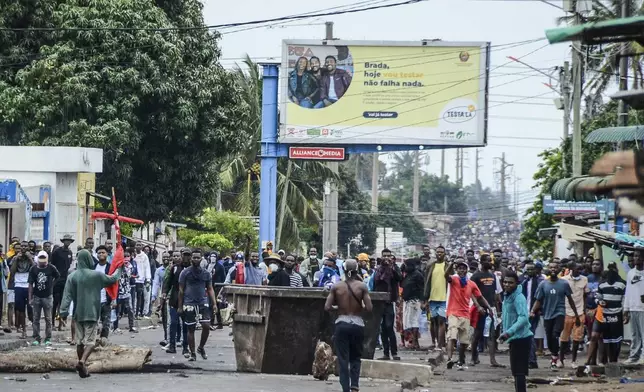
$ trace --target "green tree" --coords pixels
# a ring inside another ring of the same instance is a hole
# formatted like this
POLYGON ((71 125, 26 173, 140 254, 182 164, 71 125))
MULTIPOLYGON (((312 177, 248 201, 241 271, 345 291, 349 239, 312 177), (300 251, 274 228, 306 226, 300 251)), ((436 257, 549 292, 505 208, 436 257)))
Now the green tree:
MULTIPOLYGON (((584 88, 586 107, 586 115, 588 119, 602 107, 602 96, 614 81, 619 68, 619 55, 622 42, 616 42, 594 46, 581 46, 582 58, 585 63, 583 67, 589 74, 587 84, 584 88)), ((592 8, 588 15, 585 15, 585 22, 596 22, 616 19, 620 17, 622 5, 625 1, 630 3, 631 15, 644 15, 644 4, 642 0, 592 0, 592 8)), ((634 54, 628 57, 629 80, 632 89, 644 88, 644 76, 642 66, 644 47, 636 41, 626 42, 628 54, 634 54)), ((575 17, 572 13, 559 19, 560 23, 572 24, 575 17)))
POLYGON ((414 217, 406 203, 395 197, 384 198, 380 197, 378 204, 379 209, 378 222, 378 227, 390 227, 395 231, 402 232, 410 244, 422 244, 427 243, 427 236, 423 227, 418 220, 414 217))
POLYGON ((338 202, 340 211, 338 215, 338 241, 339 247, 343 250, 347 248, 347 244, 353 239, 360 237, 361 246, 352 242, 351 249, 353 254, 359 253, 363 251, 369 252, 375 249, 377 235, 376 231, 378 220, 376 216, 371 214, 371 201, 369 197, 360 191, 353 176, 342 166, 340 166, 339 195, 338 202))
POLYGON ((200 247, 206 248, 210 250, 215 250, 222 253, 230 251, 235 249, 232 242, 228 239, 222 235, 217 233, 208 233, 204 234, 201 234, 192 238, 188 244, 189 246, 200 247))
POLYGON ((230 241, 235 249, 244 249, 247 243, 247 239, 251 237, 251 243, 257 243, 258 238, 256 229, 252 220, 237 213, 228 211, 218 211, 212 208, 208 208, 195 218, 190 219, 186 221, 188 227, 180 229, 178 233, 179 238, 189 244, 196 237, 207 234, 218 234, 230 241))
POLYGON ((95 147, 104 149, 104 169, 97 179, 98 191, 105 193, 113 186, 119 191, 120 209, 124 214, 146 220, 159 220, 173 214, 191 216, 212 203, 219 172, 214 168, 218 158, 241 147, 245 135, 237 131, 248 108, 246 102, 241 99, 234 78, 219 65, 218 35, 205 29, 154 31, 184 25, 203 26, 200 3, 196 0, 159 2, 178 12, 170 16, 152 0, 69 0, 64 2, 45 0, 36 2, 20 0, 0 9, 0 27, 47 27, 110 28, 115 29, 12 32, 3 31, 0 35, 1 60, 0 65, 0 141, 8 144, 95 147), (7 64, 17 63, 7 71, 7 64), (122 28, 139 28, 135 30, 118 30, 122 28))
MULTIPOLYGON (((542 201, 544 195, 550 194, 551 188, 557 180, 571 176, 572 150, 570 137, 559 148, 546 150, 539 155, 542 161, 533 177, 535 184, 534 188, 540 191, 534 203, 526 212, 526 218, 524 222, 524 229, 521 235, 521 244, 528 252, 544 257, 552 254, 554 243, 551 238, 539 238, 538 233, 540 229, 551 227, 555 222, 552 215, 544 214, 542 201), (567 164, 564 171, 562 163, 562 153, 565 154, 567 164)), ((582 174, 587 174, 595 161, 605 153, 612 150, 613 145, 608 143, 586 143, 584 140, 588 134, 599 128, 614 126, 617 122, 617 103, 613 101, 601 107, 600 111, 592 118, 582 123, 582 174)), ((629 114, 630 123, 634 125, 638 118, 638 111, 631 110, 629 114)), ((634 147, 633 143, 626 143, 625 148, 634 147)))
MULTIPOLYGON (((261 100, 262 84, 258 65, 247 56, 244 62, 244 68, 239 67, 235 72, 235 80, 241 88, 241 97, 247 109, 240 120, 239 133, 244 141, 243 148, 232 151, 225 159, 219 175, 222 189, 234 196, 225 200, 225 207, 236 210, 245 215, 259 215, 259 183, 252 180, 258 173, 251 173, 251 182, 249 179, 249 174, 258 161, 260 153, 261 127, 261 115, 262 105, 261 100)), ((277 191, 278 211, 283 192, 287 193, 284 221, 281 236, 281 248, 295 248, 300 240, 299 229, 299 222, 316 223, 320 221, 320 203, 322 196, 324 181, 335 178, 333 173, 324 163, 317 161, 290 161, 291 171, 288 175, 289 159, 280 159, 278 163, 278 187, 277 191)))
MULTIPOLYGON (((228 211, 220 211, 210 208, 205 210, 198 220, 207 231, 212 231, 222 235, 233 243, 237 248, 241 248, 245 246, 247 242, 247 238, 257 239, 257 233, 253 221, 236 213, 228 211)), ((256 244, 256 241, 251 242, 256 244)))

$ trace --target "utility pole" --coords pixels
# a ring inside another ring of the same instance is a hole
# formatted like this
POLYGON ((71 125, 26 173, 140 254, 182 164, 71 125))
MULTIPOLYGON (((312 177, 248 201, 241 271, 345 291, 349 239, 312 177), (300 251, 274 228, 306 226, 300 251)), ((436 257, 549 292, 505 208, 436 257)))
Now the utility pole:
POLYGON ((461 149, 457 147, 456 152, 456 162, 455 171, 456 169, 455 176, 455 181, 458 185, 460 182, 460 165, 461 161, 460 157, 461 153, 461 149))
MULTIPOLYGON (((574 41, 572 54, 573 84, 573 129, 572 152, 572 172, 573 176, 580 176, 582 173, 582 158, 581 111, 582 69, 581 52, 582 54, 581 41, 574 41)), ((575 2, 574 17, 574 25, 580 24, 580 17, 577 11, 577 2, 575 2)))
POLYGON ((459 172, 460 179, 460 183, 459 183, 461 188, 463 187, 464 179, 464 160, 465 150, 461 148, 460 159, 460 174, 459 172))
POLYGON ((415 151, 414 161, 415 159, 414 165, 413 188, 412 210, 415 213, 419 212, 419 186, 420 178, 419 180, 420 172, 420 151, 415 151))
POLYGON ((442 179, 445 175, 445 148, 441 149, 441 177, 442 179))
MULTIPOLYGON (((623 42, 620 49, 619 80, 619 90, 624 91, 628 89, 628 85, 627 81, 628 75, 628 49, 629 43, 623 42)), ((628 126, 628 105, 621 98, 618 102, 618 126, 628 126)), ((624 18, 629 17, 631 12, 630 7, 630 1, 623 0, 621 6, 621 17, 624 18)), ((620 143, 619 150, 623 149, 623 143, 620 143)))
MULTIPOLYGON (((338 232, 338 186, 336 181, 329 181, 325 186, 323 234, 323 250, 326 251, 337 250, 338 232), (329 191, 327 196, 327 185, 329 191)), ((325 24, 326 40, 333 40, 333 22, 326 22, 325 24)), ((333 173, 337 175, 339 171, 339 162, 327 162, 328 167, 333 173)))
POLYGON ((371 200, 372 208, 372 212, 378 212, 378 190, 379 168, 379 153, 373 153, 372 156, 372 196, 371 200))
MULTIPOLYGON (((563 137, 564 143, 569 136, 570 114, 570 94, 571 90, 570 81, 570 66, 568 61, 565 61, 564 64, 563 69, 560 70, 560 84, 563 103, 563 109, 564 113, 563 120, 563 137)), ((565 154, 562 154, 562 165, 564 173, 566 172, 566 165, 565 154)))
POLYGON ((480 149, 476 147, 475 154, 475 188, 476 206, 478 210, 478 206, 480 195, 480 182, 479 184, 480 179, 479 175, 480 167, 480 149))
POLYGON ((506 207, 507 194, 506 187, 506 181, 508 177, 507 172, 507 168, 513 166, 512 164, 508 164, 505 158, 505 153, 502 153, 502 157, 496 159, 500 159, 500 167, 499 171, 500 181, 500 188, 501 204, 499 214, 500 219, 504 218, 503 217, 504 207, 506 207))

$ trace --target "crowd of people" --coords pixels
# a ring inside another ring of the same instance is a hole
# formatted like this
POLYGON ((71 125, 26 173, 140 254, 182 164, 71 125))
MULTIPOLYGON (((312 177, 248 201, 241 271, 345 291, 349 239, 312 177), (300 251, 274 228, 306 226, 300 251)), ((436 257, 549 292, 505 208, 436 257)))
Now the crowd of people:
POLYGON ((477 220, 470 220, 465 224, 459 227, 452 228, 445 247, 451 252, 463 256, 466 250, 471 249, 478 253, 493 249, 501 249, 504 256, 518 259, 524 255, 520 246, 519 241, 522 228, 519 220, 477 220))
POLYGON ((573 367, 577 367, 580 349, 588 346, 585 366, 618 361, 624 335, 624 324, 631 323, 631 343, 628 363, 644 364, 644 254, 637 249, 621 266, 627 273, 626 280, 621 279, 616 263, 607 265, 590 255, 580 258, 573 254, 563 259, 554 258, 547 263, 519 260, 498 248, 489 253, 467 249, 463 255, 449 253, 442 245, 432 249, 426 245, 421 256, 400 261, 388 248, 377 257, 361 253, 354 259, 341 260, 335 252, 326 252, 320 259, 315 248, 310 249, 306 258, 281 251, 239 252, 223 254, 187 248, 162 253, 160 264, 154 249, 139 242, 124 251, 124 266, 109 275, 114 250, 111 240, 96 247, 90 237, 74 256, 70 247, 75 239, 66 235, 59 245, 12 239, 10 250, 5 254, 0 250, 0 287, 8 302, 7 323, 3 333, 18 332, 23 339, 27 337, 27 320, 31 321, 33 345, 49 345, 55 319, 60 330, 72 314, 70 343, 77 345, 79 376, 88 377, 86 362, 95 344, 105 344, 110 333, 119 329, 121 319, 127 317, 127 330, 136 332, 134 320, 158 313, 163 326, 163 345, 168 353, 175 354, 179 343, 186 360, 207 359, 205 347, 210 331, 223 328, 222 309, 227 306, 219 291, 227 284, 265 285, 300 288, 317 287, 329 290, 326 309, 337 308, 339 315, 334 336, 341 383, 345 391, 357 389, 364 323, 360 315, 371 308, 370 292, 388 293, 380 325, 380 360, 400 360, 399 349, 420 349, 421 332, 428 331, 432 350, 445 351, 447 358, 447 368, 463 370, 480 363, 479 353, 487 349, 491 367, 505 367, 495 359, 499 343, 509 342, 510 364, 518 391, 525 391, 529 369, 538 368, 537 357, 549 349, 551 368, 563 368, 568 355, 573 367), (106 288, 117 282, 119 287, 113 299, 106 288), (40 318, 45 318, 45 334, 40 331, 40 318), (466 351, 470 344, 472 357, 466 362, 466 351), (202 331, 197 343, 195 334, 198 328, 202 331))

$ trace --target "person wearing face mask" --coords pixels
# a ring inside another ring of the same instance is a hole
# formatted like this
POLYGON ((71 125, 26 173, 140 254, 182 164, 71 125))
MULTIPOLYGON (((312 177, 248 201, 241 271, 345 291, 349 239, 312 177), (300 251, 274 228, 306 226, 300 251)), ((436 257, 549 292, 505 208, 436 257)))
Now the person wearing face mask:
POLYGON ((133 308, 131 302, 132 291, 135 286, 134 270, 134 266, 131 261, 131 255, 129 251, 124 251, 124 265, 122 269, 122 273, 120 277, 117 300, 116 319, 113 323, 113 330, 117 330, 119 321, 122 314, 127 314, 128 320, 129 332, 134 333, 139 333, 134 327, 134 315, 132 310, 133 308))
POLYGON ((560 268, 558 263, 553 261, 548 265, 550 272, 549 279, 542 282, 539 286, 535 295, 535 300, 529 317, 535 317, 541 309, 543 312, 544 325, 548 342, 548 347, 551 352, 551 369, 563 368, 564 364, 560 356, 560 348, 559 339, 564 327, 566 315, 566 307, 565 302, 567 300, 574 314, 574 326, 582 325, 576 305, 572 296, 571 286, 566 281, 559 279, 560 268))
POLYGON ((306 287, 310 287, 307 280, 303 275, 299 273, 294 270, 295 264, 296 266, 295 256, 291 255, 286 256, 283 264, 283 268, 280 269, 269 283, 269 286, 291 287, 298 288, 306 287))
POLYGON ((310 248, 309 253, 309 257, 303 261, 300 265, 300 272, 308 278, 309 284, 313 284, 313 275, 321 269, 321 261, 317 257, 317 249, 313 248, 310 248))
POLYGON ((44 311, 45 323, 45 337, 44 344, 47 346, 51 345, 52 328, 53 290, 54 281, 60 277, 60 274, 54 266, 48 263, 48 254, 44 251, 40 251, 37 257, 37 264, 31 268, 28 279, 29 287, 29 301, 33 308, 33 312, 34 318, 32 326, 33 330, 33 345, 40 345, 41 341, 40 330, 40 321, 41 315, 44 311))
POLYGON ((319 272, 316 277, 315 281, 317 281, 317 287, 321 287, 330 288, 332 285, 341 280, 341 278, 337 268, 336 259, 330 257, 324 259, 324 267, 319 272))

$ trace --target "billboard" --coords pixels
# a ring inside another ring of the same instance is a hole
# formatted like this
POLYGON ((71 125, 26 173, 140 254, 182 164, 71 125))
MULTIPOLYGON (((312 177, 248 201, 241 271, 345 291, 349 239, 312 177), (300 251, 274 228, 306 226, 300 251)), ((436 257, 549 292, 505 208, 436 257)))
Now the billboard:
POLYGON ((486 42, 467 43, 434 41, 404 42, 285 40, 283 44, 283 54, 280 80, 281 94, 281 122, 279 142, 289 144, 335 144, 339 145, 360 144, 405 144, 447 146, 483 146, 486 142, 487 116, 487 99, 490 43, 486 42))
POLYGON ((609 215, 613 215, 615 211, 615 204, 614 200, 604 199, 601 200, 588 202, 584 201, 578 202, 573 201, 557 200, 552 199, 550 195, 545 195, 543 199, 543 212, 546 214, 602 214, 608 212, 609 215))

